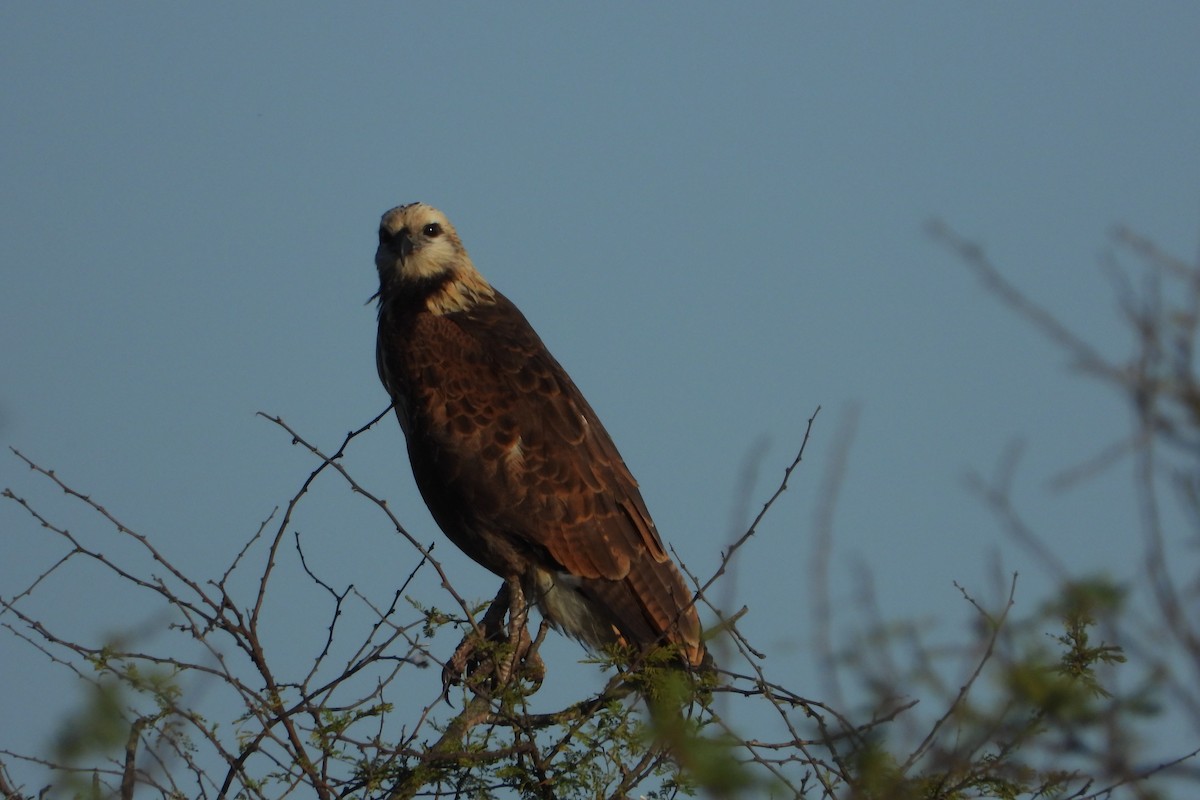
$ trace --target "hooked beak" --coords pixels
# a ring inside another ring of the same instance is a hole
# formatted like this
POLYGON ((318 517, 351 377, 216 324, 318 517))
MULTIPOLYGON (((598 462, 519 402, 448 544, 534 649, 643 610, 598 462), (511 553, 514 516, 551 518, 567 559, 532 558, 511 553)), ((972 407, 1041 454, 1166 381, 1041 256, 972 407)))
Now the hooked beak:
POLYGON ((412 237, 407 231, 403 231, 398 234, 397 241, 397 245, 400 257, 402 261, 406 260, 411 254, 414 248, 412 237))

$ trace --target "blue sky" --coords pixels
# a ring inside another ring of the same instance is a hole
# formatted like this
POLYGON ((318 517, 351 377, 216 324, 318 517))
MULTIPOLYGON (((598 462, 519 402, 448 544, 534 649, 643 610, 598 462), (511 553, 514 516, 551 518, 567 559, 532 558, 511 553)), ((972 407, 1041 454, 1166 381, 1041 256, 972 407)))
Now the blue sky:
MULTIPOLYGON (((830 583, 850 622, 856 563, 870 569, 887 612, 942 620, 951 636, 966 614, 954 580, 989 596, 993 564, 1022 571, 1028 610, 1048 586, 1033 559, 1006 539, 962 479, 969 470, 990 471, 1013 440, 1025 442, 1015 496, 1058 551, 1082 568, 1134 578, 1135 518, 1120 469, 1062 495, 1045 482, 1121 436, 1129 421, 1121 402, 1070 370, 1064 357, 997 303, 922 226, 935 216, 981 244, 1014 282, 1116 358, 1130 349, 1101 261, 1112 225, 1125 223, 1185 258, 1196 253, 1200 200, 1200 7, 1190 3, 990 4, 460 4, 225 5, 6 4, 0 10, 2 206, 0 438, 93 496, 181 564, 215 577, 273 507, 286 502, 315 464, 255 411, 274 413, 329 450, 387 405, 374 370, 374 234, 381 212, 418 199, 447 212, 482 272, 518 304, 597 409, 640 482, 660 529, 696 574, 710 574, 737 526, 738 480, 749 457, 762 451, 752 510, 777 482, 817 405, 823 408, 794 485, 740 557, 735 603, 752 609, 743 626, 782 676, 813 684, 808 583, 814 513, 845 409, 860 413, 837 513, 830 583)), ((331 578, 385 594, 411 569, 410 552, 372 511, 331 480, 310 499, 301 525, 312 556, 331 578)), ((425 541, 441 541, 413 487, 398 428, 391 419, 355 443, 347 465, 425 541)), ((0 505, 0 593, 10 596, 62 552, 12 503, 0 505)), ((116 630, 142 616, 85 579, 44 594, 37 608, 79 630, 116 630)), ((9 457, 0 458, 0 483, 103 540, 108 533, 9 457)), ((8 635, 0 639, 3 673, 70 701, 71 679, 8 635)), ((463 593, 490 597, 496 581, 443 544, 440 551, 463 593)), ((0 719, 39 717, 54 729, 41 705, 4 693, 0 719)), ((282 608, 277 625, 282 639, 304 630, 305 614, 282 608)))

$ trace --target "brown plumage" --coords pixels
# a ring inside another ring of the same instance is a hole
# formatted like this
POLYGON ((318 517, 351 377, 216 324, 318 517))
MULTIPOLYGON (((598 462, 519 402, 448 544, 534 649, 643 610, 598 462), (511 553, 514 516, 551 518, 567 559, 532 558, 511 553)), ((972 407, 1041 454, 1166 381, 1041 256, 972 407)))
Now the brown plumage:
POLYGON ((380 279, 377 366, 406 437, 411 466, 421 494, 443 532, 472 559, 518 587, 552 624, 596 649, 617 642, 642 653, 664 643, 676 646, 681 662, 696 668, 707 661, 692 596, 664 547, 634 480, 596 414, 517 308, 482 278, 444 214, 420 203, 393 208, 382 217, 376 261, 380 279))

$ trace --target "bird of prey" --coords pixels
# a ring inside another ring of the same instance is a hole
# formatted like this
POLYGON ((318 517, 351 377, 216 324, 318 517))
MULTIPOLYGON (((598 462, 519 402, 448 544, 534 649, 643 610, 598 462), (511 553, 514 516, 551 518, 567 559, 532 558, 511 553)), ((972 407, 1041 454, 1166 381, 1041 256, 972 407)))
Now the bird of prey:
POLYGON ((709 665, 692 596, 661 540, 634 479, 594 411, 515 305, 482 278, 445 214, 428 205, 415 203, 387 210, 380 223, 376 258, 379 280, 377 368, 404 433, 416 483, 437 524, 456 546, 505 581, 494 605, 506 605, 511 619, 528 605, 536 604, 545 620, 595 650, 618 644, 636 657, 664 645, 672 647, 676 664, 693 669, 709 665))

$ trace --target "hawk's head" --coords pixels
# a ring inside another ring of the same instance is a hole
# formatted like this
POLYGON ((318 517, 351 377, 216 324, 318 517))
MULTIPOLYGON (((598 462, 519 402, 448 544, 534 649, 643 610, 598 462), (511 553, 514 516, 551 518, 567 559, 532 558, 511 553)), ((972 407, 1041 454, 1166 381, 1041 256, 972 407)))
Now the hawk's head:
POLYGON ((476 270, 456 231, 442 212, 423 203, 413 203, 391 209, 383 215, 378 232, 379 243, 375 259, 380 279, 380 297, 383 302, 396 293, 413 293, 423 297, 430 312, 443 313, 463 310, 479 302, 493 299, 493 290, 476 270))

